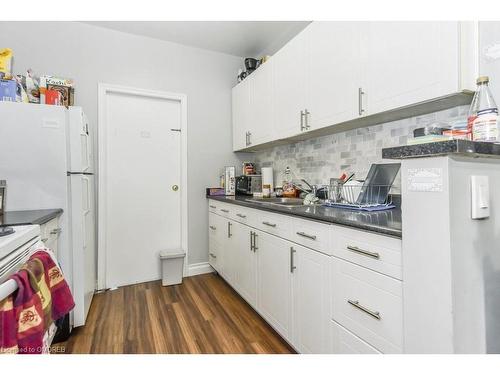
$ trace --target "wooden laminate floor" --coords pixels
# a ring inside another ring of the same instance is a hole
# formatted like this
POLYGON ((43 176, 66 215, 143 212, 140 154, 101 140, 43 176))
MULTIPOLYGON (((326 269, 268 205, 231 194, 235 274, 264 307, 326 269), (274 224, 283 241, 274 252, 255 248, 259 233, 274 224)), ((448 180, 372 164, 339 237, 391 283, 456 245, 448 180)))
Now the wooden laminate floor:
POLYGON ((294 353, 293 349, 219 276, 212 274, 184 278, 183 284, 169 287, 162 287, 160 281, 138 284, 95 295, 85 326, 76 329, 66 344, 66 353, 294 353))

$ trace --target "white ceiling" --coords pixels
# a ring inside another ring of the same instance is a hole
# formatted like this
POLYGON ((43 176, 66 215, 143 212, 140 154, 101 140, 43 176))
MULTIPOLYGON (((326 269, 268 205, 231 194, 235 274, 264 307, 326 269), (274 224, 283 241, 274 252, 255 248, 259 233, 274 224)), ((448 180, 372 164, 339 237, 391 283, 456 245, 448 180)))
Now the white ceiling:
POLYGON ((85 23, 138 35, 145 36, 200 48, 242 57, 257 57, 264 54, 272 55, 308 25, 309 21, 94 21, 85 23))

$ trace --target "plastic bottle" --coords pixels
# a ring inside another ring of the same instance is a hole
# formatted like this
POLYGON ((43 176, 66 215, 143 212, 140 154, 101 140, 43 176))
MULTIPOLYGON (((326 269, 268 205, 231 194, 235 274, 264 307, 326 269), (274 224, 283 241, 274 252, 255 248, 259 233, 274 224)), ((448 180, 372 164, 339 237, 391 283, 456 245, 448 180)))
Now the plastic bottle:
POLYGON ((486 76, 482 76, 477 79, 478 88, 474 96, 469 110, 468 119, 468 139, 476 141, 489 142, 499 142, 500 138, 498 128, 498 108, 488 87, 489 78, 486 76))

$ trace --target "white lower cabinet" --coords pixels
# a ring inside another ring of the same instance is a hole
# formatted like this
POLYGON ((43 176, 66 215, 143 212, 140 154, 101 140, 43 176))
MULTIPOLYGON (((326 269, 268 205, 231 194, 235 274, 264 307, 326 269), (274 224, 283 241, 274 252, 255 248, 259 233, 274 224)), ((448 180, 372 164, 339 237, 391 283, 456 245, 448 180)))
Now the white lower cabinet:
POLYGON ((253 232, 250 227, 239 223, 234 223, 233 229, 234 243, 233 250, 235 254, 234 263, 235 270, 234 274, 235 278, 235 288, 239 293, 251 306, 256 307, 257 297, 257 277, 256 266, 257 262, 256 257, 257 257, 253 247, 253 232))
POLYGON ((383 353, 401 353, 403 348, 403 322, 402 285, 400 281, 340 259, 332 257, 331 262, 332 282, 332 319, 383 353))
POLYGON ((330 321, 330 353, 341 354, 380 354, 382 353, 356 336, 334 321, 330 321))
POLYGON ((337 227, 282 215, 241 208, 234 206, 228 209, 244 216, 233 216, 244 223, 222 216, 226 213, 218 208, 227 209, 217 201, 210 204, 218 209, 209 213, 209 261, 213 268, 286 340, 300 353, 330 353, 334 354, 357 353, 401 353, 403 349, 402 281, 375 271, 392 271, 392 268, 381 268, 370 263, 363 266, 352 263, 365 261, 358 249, 351 257, 351 252, 338 254, 348 257, 349 261, 332 256, 332 247, 335 251, 345 248, 347 243, 367 252, 379 252, 382 261, 391 262, 389 249, 398 254, 398 240, 382 238, 378 235, 363 233, 357 236, 354 230, 348 232, 337 227), (296 231, 306 235, 295 236, 296 231), (262 221, 271 224, 261 226, 262 221))
POLYGON ((255 242, 257 258, 257 278, 258 282, 257 299, 257 310, 286 340, 291 341, 291 337, 292 287, 290 265, 291 243, 278 237, 256 230, 256 237, 255 242))
POLYGON ((330 283, 329 274, 329 256, 313 250, 294 244, 291 248, 292 295, 293 305, 292 321, 293 319, 293 337, 292 341, 295 347, 299 352, 312 354, 325 353, 329 352, 328 347, 328 324, 330 320, 329 315, 329 287, 330 283))

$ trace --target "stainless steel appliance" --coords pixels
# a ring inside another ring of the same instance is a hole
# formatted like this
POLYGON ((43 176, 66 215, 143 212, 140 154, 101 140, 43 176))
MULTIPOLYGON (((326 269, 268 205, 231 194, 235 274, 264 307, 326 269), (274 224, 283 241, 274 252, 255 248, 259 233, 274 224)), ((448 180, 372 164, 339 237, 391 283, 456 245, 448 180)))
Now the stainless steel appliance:
POLYGON ((262 191, 262 175, 241 175, 236 178, 236 193, 239 195, 253 195, 253 193, 262 191))

